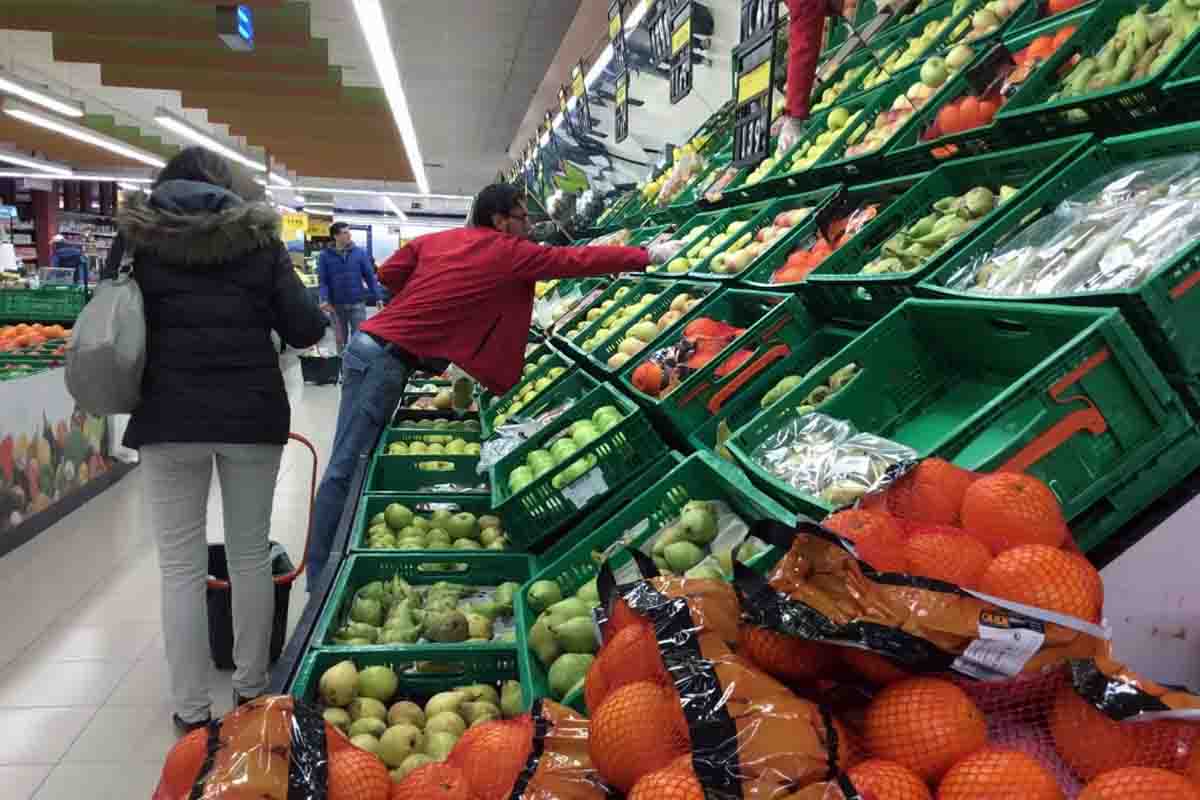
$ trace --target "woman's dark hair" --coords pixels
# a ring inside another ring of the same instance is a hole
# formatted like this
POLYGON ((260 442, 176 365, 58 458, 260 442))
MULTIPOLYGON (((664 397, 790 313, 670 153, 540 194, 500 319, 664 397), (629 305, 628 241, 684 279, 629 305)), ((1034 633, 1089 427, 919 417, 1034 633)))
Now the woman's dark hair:
POLYGON ((523 204, 525 200, 525 194, 522 189, 511 184, 501 183, 487 186, 475 197, 471 223, 475 227, 493 227, 493 214, 509 215, 519 205, 523 204))
POLYGON ((234 185, 234 170, 226 159, 210 151, 200 147, 187 147, 174 156, 158 174, 154 186, 156 187, 168 181, 183 180, 211 184, 227 190, 232 190, 234 185))

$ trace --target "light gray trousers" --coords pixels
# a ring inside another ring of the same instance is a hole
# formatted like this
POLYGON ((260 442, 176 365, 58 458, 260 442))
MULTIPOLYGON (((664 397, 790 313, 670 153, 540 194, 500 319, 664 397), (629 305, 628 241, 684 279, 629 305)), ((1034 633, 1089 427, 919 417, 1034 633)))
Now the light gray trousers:
POLYGON ((274 610, 274 595, 269 556, 269 535, 273 498, 283 449, 282 445, 171 443, 144 446, 140 449, 149 520, 156 534, 162 578, 162 615, 164 639, 176 712, 186 722, 203 721, 210 713, 211 656, 209 650, 206 587, 208 568, 206 516, 214 459, 221 487, 226 549, 231 579, 235 670, 232 687, 244 698, 263 693, 268 682, 269 646, 274 610))

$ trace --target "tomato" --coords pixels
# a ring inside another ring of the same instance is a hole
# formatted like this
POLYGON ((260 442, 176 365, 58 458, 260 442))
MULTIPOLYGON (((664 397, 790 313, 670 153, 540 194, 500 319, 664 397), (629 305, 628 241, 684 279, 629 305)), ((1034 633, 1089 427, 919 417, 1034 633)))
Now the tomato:
POLYGON ((1054 37, 1048 35, 1039 37, 1032 42, 1026 49, 1028 59, 1043 61, 1049 58, 1057 48, 1054 42, 1054 37))
POLYGON ((979 102, 977 98, 973 96, 969 96, 961 100, 958 111, 958 120, 961 131, 970 130, 977 127, 981 124, 979 112, 979 102))
POLYGON ((979 102, 979 125, 986 125, 991 123, 999 109, 1000 105, 996 100, 984 100, 979 102))
POLYGON ((955 133, 961 130, 959 122, 959 113, 958 109, 959 101, 952 101, 942 108, 938 114, 936 120, 938 126, 943 135, 947 135, 955 133))
POLYGON ((1049 15, 1056 15, 1073 8, 1083 2, 1083 0, 1048 0, 1046 7, 1049 15))
POLYGON ((1053 37, 1053 42, 1054 50, 1056 50, 1060 47, 1072 36, 1077 27, 1068 25, 1060 29, 1053 37))

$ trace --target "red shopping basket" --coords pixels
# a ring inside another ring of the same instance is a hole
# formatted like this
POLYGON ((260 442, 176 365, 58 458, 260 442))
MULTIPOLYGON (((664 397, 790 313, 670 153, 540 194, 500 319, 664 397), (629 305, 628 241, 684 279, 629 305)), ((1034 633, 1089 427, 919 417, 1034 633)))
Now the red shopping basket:
MULTIPOLYGON (((233 657, 233 628, 232 605, 226 550, 224 544, 210 544, 208 552, 209 560, 207 590, 208 623, 211 655, 218 669, 231 670, 235 668, 233 657)), ((317 477, 318 458, 315 448, 308 439, 292 432, 288 438, 305 446, 311 454, 313 459, 308 524, 304 548, 299 565, 294 567, 282 545, 271 541, 271 562, 275 591, 275 609, 270 646, 270 659, 273 664, 282 652, 287 632, 290 592, 292 584, 305 570, 309 551, 317 477)))

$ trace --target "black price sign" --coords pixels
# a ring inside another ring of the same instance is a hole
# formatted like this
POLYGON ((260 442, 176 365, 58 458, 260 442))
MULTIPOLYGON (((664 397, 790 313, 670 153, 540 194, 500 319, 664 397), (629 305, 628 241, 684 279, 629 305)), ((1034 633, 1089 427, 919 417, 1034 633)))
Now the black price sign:
POLYGON ((733 166, 743 167, 758 163, 770 154, 774 78, 778 60, 775 36, 759 42, 741 46, 734 51, 734 63, 737 70, 736 104, 733 116, 733 166))
POLYGON ((740 42, 744 43, 756 40, 759 35, 764 31, 773 29, 778 19, 778 0, 742 0, 741 9, 741 33, 740 42))
POLYGON ((586 72, 582 59, 572 72, 571 92, 575 100, 574 108, 576 137, 590 133, 592 126, 592 121, 586 83, 586 72))
POLYGON ((629 71, 624 71, 617 77, 615 91, 614 122, 615 141, 619 143, 624 141, 628 136, 629 124, 629 100, 628 95, 630 80, 629 71))
POLYGON ((672 26, 672 14, 670 9, 665 3, 660 6, 660 10, 650 28, 652 57, 657 65, 671 60, 672 26))
POLYGON ((692 90, 693 82, 692 41, 692 2, 686 2, 673 11, 671 40, 670 45, 670 103, 674 105, 688 96, 692 90))
POLYGON ((998 74, 1002 69, 1006 73, 1016 65, 1011 53, 1003 43, 997 42, 985 55, 963 73, 963 77, 976 94, 981 95, 988 93, 996 79, 998 74))
POLYGON ((611 0, 609 7, 609 38, 613 48, 615 61, 618 69, 623 70, 627 68, 626 55, 626 39, 624 29, 624 0, 611 0))

